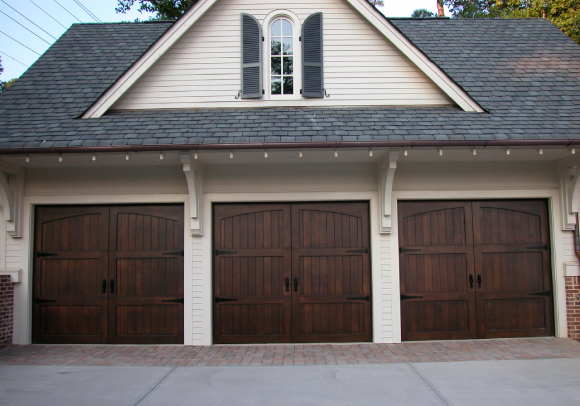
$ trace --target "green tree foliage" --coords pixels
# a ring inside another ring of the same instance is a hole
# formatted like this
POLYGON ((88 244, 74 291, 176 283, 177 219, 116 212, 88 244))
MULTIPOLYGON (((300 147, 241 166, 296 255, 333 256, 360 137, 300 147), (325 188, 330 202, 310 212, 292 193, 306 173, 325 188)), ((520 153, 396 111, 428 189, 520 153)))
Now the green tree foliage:
POLYGON ((430 18, 437 17, 437 14, 426 9, 418 9, 414 11, 411 16, 413 18, 430 18))
POLYGON ((118 0, 118 6, 114 9, 118 13, 125 13, 130 10, 136 1, 139 5, 138 11, 142 12, 149 12, 156 13, 155 19, 164 20, 175 20, 182 16, 189 8, 197 2, 197 0, 118 0))
POLYGON ((580 0, 445 0, 445 3, 449 8, 453 17, 468 18, 546 18, 559 28, 577 43, 580 44, 580 0))
MULTIPOLYGON (((138 3, 138 10, 141 12, 148 12, 157 13, 154 19, 163 20, 176 20, 180 17, 193 5, 198 1, 196 0, 118 0, 118 4, 115 10, 118 13, 125 13, 133 7, 136 2, 138 3)), ((384 0, 366 0, 374 6, 384 6, 384 0)))
POLYGON ((0 94, 4 93, 6 90, 16 82, 17 78, 15 78, 5 82, 0 81, 0 94))

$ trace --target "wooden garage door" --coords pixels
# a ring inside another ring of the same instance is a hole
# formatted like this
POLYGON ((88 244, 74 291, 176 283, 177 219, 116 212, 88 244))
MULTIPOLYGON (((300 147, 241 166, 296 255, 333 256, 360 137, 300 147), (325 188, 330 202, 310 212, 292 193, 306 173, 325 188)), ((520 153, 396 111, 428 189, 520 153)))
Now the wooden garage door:
POLYGON ((371 323, 369 237, 368 203, 309 203, 305 204, 222 204, 214 206, 214 342, 219 343, 316 342, 371 341, 371 323))
POLYGON ((553 311, 547 207, 545 201, 517 200, 513 201, 435 202, 399 202, 399 224, 402 330, 403 340, 416 340, 548 336, 553 334, 553 311))
POLYGON ((183 206, 169 205, 149 206, 54 206, 38 207, 36 211, 34 263, 34 309, 33 342, 41 343, 183 343, 183 206))

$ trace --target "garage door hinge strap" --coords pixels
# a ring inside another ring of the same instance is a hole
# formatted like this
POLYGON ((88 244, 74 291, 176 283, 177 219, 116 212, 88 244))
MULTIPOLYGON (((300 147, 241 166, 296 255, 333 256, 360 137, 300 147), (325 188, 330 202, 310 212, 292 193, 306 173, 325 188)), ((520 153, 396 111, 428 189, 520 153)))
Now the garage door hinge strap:
POLYGON ((416 299, 423 298, 422 296, 418 296, 404 295, 402 293, 401 298, 401 300, 416 299))
POLYGON ((527 249, 534 250, 548 250, 548 246, 546 245, 541 245, 539 246, 527 247, 527 249))
POLYGON ((216 250, 215 253, 216 256, 219 255, 235 254, 238 252, 236 251, 230 251, 216 250))
POLYGON ((539 296, 543 296, 548 297, 550 296, 550 292, 548 291, 543 291, 545 292, 531 293, 529 295, 539 296))
POLYGON ((366 253, 364 254, 368 253, 368 249, 366 248, 362 249, 350 250, 345 251, 348 253, 366 253))
POLYGON ((357 297, 351 298, 347 298, 347 300, 359 300, 370 301, 370 296, 366 296, 362 297, 357 297))
POLYGON ((162 255, 166 255, 179 256, 184 256, 184 251, 182 250, 180 251, 171 252, 167 253, 163 253, 162 255))
POLYGON ((183 304, 184 303, 184 299, 183 298, 179 298, 179 299, 166 300, 162 300, 162 302, 175 303, 179 303, 183 304))
POLYGON ((400 253, 413 252, 417 251, 421 251, 421 249, 414 249, 402 248, 402 246, 399 250, 400 253))
POLYGON ((53 300, 43 299, 36 298, 35 300, 35 304, 48 303, 58 302, 56 301, 58 300, 53 300))
POLYGON ((59 254, 53 253, 41 252, 37 252, 36 255, 38 257, 43 257, 56 256, 59 254))
POLYGON ((239 299, 231 298, 217 298, 216 296, 215 301, 216 303, 227 302, 233 301, 237 301, 239 299))

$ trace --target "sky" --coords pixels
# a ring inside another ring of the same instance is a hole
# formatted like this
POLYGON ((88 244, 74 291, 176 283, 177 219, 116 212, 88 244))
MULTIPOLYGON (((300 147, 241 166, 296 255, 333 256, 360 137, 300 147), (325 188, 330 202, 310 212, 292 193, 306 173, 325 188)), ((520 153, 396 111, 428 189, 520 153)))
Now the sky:
MULTIPOLYGON (((49 47, 53 43, 74 23, 83 22, 95 22, 96 20, 79 5, 82 5, 91 12, 95 17, 103 22, 110 22, 133 21, 138 18, 143 21, 149 19, 150 14, 142 14, 137 11, 137 6, 126 14, 119 14, 115 12, 118 0, 0 0, 0 54, 4 71, 0 76, 0 80, 5 81, 18 77, 24 73, 49 47)), ((436 12, 436 0, 384 0, 385 6, 380 9, 388 17, 409 17, 414 10, 424 8, 436 12)))

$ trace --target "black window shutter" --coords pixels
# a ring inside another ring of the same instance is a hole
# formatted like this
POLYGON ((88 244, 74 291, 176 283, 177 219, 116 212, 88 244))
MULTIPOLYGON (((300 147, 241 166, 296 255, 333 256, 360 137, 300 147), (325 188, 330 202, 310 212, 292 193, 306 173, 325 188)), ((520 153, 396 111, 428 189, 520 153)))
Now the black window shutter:
POLYGON ((322 13, 315 13, 306 18, 302 27, 302 56, 303 60, 302 65, 302 96, 309 98, 324 98, 323 73, 323 52, 322 13))
POLYGON ((248 14, 242 13, 241 16, 242 42, 242 90, 241 99, 262 98, 262 32, 261 27, 257 19, 248 14))

